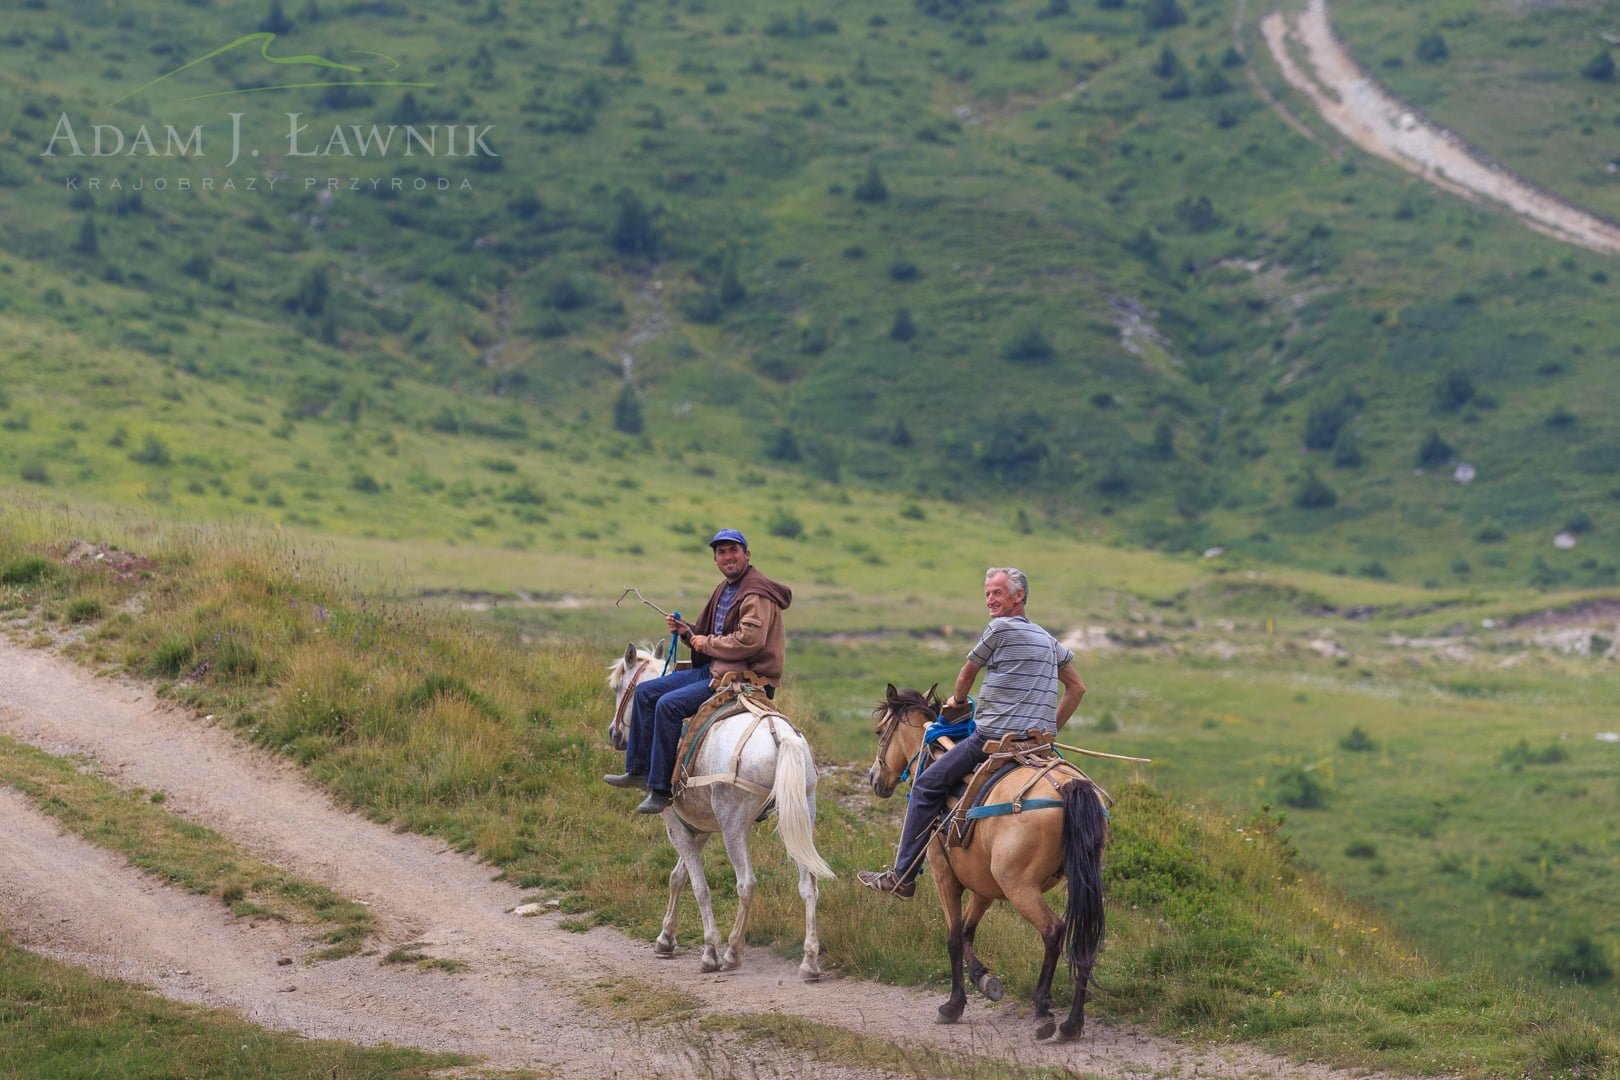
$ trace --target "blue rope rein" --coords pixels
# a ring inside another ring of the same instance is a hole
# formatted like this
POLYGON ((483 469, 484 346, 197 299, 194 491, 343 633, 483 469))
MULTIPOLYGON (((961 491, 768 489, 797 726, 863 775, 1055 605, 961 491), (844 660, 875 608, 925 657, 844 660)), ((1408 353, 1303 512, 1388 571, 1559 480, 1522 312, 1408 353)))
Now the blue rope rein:
MULTIPOLYGON (((672 631, 670 643, 666 652, 664 665, 660 677, 666 676, 675 662, 679 641, 679 630, 672 631)), ((680 612, 674 611, 671 616, 680 621, 681 617, 680 612)))

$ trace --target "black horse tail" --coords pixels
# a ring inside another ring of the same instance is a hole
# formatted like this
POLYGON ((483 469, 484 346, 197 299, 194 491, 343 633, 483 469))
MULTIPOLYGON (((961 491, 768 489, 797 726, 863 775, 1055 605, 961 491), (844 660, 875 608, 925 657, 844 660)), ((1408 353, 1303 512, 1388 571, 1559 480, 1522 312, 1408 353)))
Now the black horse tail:
POLYGON ((1064 920, 1065 956, 1078 993, 1083 991, 1084 981, 1089 979, 1104 933, 1104 911, 1102 893, 1101 854, 1106 841, 1107 819, 1098 790, 1088 781, 1076 779, 1063 787, 1065 845, 1063 861, 1068 897, 1064 920))

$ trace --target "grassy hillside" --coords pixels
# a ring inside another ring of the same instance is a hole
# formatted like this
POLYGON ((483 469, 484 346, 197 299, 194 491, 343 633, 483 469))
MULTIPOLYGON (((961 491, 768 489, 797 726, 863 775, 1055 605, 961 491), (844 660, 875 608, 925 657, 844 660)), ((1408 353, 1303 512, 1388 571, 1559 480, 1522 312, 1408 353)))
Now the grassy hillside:
MULTIPOLYGON (((370 813, 432 834, 489 858, 514 880, 634 933, 650 934, 662 912, 660 896, 648 887, 668 865, 654 822, 625 817, 621 798, 592 780, 615 760, 602 740, 601 654, 593 648, 517 648, 508 637, 365 600, 272 546, 171 534, 108 535, 126 545, 140 539, 152 564, 146 573, 120 577, 93 563, 62 562, 40 526, 12 516, 0 536, 5 612, 25 632, 65 640, 89 661, 119 665, 161 680, 168 692, 239 726, 243 734, 294 756, 341 798, 370 813)), ((1239 816, 1185 809, 1152 785, 1125 780, 1109 783, 1118 798, 1107 867, 1111 926, 1096 1008, 1195 1038, 1253 1041, 1301 1058, 1467 1076, 1608 1074, 1620 1052, 1588 1012, 1596 1006, 1516 990, 1485 971, 1441 969, 1375 911, 1347 900, 1304 870, 1271 813, 1239 816)), ((936 981, 943 972, 937 920, 920 907, 882 902, 845 883, 828 885, 821 908, 826 956, 850 972, 908 981, 936 981)), ((892 807, 874 807, 852 776, 828 776, 817 841, 841 873, 883 860, 892 843, 892 807)), ((1038 950, 1015 919, 989 918, 978 940, 1016 993, 1027 993, 1038 950)), ((755 940, 793 942, 798 900, 768 873, 756 913, 755 940)), ((818 714, 816 690, 794 686, 787 701, 820 747, 843 759, 849 733, 841 718, 818 714)), ((6 972, 27 966, 16 953, 0 953, 6 972)), ((767 837, 760 865, 777 864, 767 837)), ((716 890, 726 891, 724 867, 715 866, 716 890)))
MULTIPOLYGON (((710 468, 715 488, 756 470, 711 460, 759 458, 827 480, 981 502, 1163 548, 1227 551, 1371 578, 1573 586, 1613 583, 1609 353, 1607 265, 1368 162, 1330 157, 1280 124, 1249 87, 1228 3, 819 3, 773 14, 737 4, 309 4, 273 22, 268 7, 37 1, 17 12, 0 41, 5 319, 0 462, 8 475, 125 500, 138 491, 216 513, 254 496, 269 518, 386 533, 447 531, 484 518, 544 514, 515 483, 475 461, 537 453, 533 490, 546 495, 559 462, 646 457, 657 472, 710 468), (211 426, 188 476, 100 462, 75 422, 140 452, 150 431, 174 450, 197 421, 211 426), (269 55, 327 55, 363 71, 269 64, 249 45, 144 85, 265 24, 280 30, 269 55), (440 125, 434 155, 357 148, 362 130, 440 125), (155 152, 94 157, 93 123, 134 139, 145 124, 155 152), (304 490, 415 495, 384 513, 356 495, 310 507, 304 490), (434 85, 263 88, 305 79, 434 85), (200 124, 205 142, 169 157, 168 127, 187 137, 200 124), (232 113, 241 113, 242 159, 232 166, 232 113), (1449 479, 1461 459, 1479 469, 1467 487, 1449 479), (1560 528, 1580 535, 1573 552, 1550 547, 1560 528), (468 124, 495 154, 466 154, 468 124), (452 156, 443 125, 464 135, 452 156)), ((1596 85, 1526 46, 1490 55, 1554 102, 1596 85)), ((1472 12, 1457 47, 1544 17, 1472 12)), ((1528 147, 1564 159, 1562 142, 1528 147)))

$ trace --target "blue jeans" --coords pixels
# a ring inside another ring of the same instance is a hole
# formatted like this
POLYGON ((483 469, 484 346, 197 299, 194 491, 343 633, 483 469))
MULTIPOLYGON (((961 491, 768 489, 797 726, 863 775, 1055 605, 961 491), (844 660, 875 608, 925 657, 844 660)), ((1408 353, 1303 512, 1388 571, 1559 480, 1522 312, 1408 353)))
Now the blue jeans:
POLYGON ((709 666, 705 665, 640 683, 635 689, 626 756, 626 772, 647 774, 649 790, 666 794, 670 792, 682 723, 696 712, 711 695, 709 666))
POLYGON ((955 785, 989 757, 982 749, 990 735, 979 731, 958 743, 913 780, 908 807, 894 869, 899 878, 910 881, 920 869, 932 825, 940 815, 955 785))

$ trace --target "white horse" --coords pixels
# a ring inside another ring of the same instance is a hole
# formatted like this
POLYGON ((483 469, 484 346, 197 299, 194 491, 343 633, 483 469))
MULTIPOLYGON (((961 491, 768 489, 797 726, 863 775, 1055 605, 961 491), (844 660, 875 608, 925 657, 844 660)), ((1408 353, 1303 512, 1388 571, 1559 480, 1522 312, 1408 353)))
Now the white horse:
MULTIPOLYGON (((817 878, 835 875, 815 849, 813 839, 817 775, 810 747, 803 735, 755 691, 742 690, 744 708, 713 723, 691 762, 691 774, 701 782, 686 785, 661 815, 678 859, 670 877, 668 906, 654 952, 663 959, 674 955, 678 897, 689 879, 699 906, 705 935, 701 971, 734 970, 741 962, 745 931, 757 886, 747 841, 752 826, 774 802, 780 837, 799 870, 799 891, 805 905, 806 925, 800 976, 808 982, 820 978, 820 947, 816 924, 817 878), (723 952, 702 862, 702 847, 719 831, 735 872, 739 909, 723 952)), ((615 748, 624 749, 635 685, 657 675, 657 655, 632 645, 608 669, 607 682, 615 697, 615 715, 609 733, 615 748)))

